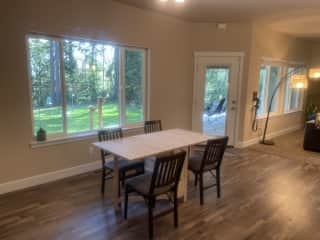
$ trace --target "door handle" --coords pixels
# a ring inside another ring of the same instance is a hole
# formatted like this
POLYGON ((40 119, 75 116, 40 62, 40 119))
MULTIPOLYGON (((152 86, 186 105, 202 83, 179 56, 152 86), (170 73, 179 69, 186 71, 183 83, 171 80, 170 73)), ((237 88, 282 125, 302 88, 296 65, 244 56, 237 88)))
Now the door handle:
POLYGON ((234 107, 231 107, 230 111, 231 110, 236 110, 238 108, 234 107))

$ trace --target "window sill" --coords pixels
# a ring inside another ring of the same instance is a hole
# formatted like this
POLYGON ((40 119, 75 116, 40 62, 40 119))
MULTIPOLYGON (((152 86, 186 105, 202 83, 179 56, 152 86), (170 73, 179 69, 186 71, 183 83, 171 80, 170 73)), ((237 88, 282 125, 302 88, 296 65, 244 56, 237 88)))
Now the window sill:
MULTIPOLYGON (((303 110, 297 110, 293 111, 278 113, 271 113, 269 118, 271 119, 271 118, 284 116, 287 115, 296 113, 303 112, 303 110)), ((262 115, 264 116, 259 116, 258 115, 257 120, 263 120, 267 118, 267 115, 262 115)))
POLYGON ((291 110, 293 111, 289 111, 282 113, 285 115, 289 114, 300 113, 305 112, 302 110, 291 110))
MULTIPOLYGON (((89 132, 70 135, 61 137, 50 138, 45 141, 34 141, 34 140, 30 142, 30 147, 33 148, 39 148, 46 147, 68 143, 79 141, 82 141, 90 139, 97 139, 97 131, 93 131, 89 132)), ((133 134, 138 133, 143 130, 143 126, 135 126, 137 127, 123 128, 124 135, 125 134, 133 134)))

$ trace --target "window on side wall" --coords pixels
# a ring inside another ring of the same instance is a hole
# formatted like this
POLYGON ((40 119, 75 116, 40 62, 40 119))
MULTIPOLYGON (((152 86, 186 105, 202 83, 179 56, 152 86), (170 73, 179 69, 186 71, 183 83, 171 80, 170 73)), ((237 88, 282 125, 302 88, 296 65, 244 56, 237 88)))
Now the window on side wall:
POLYGON ((134 48, 107 44, 102 42, 70 39, 66 38, 55 38, 32 35, 27 38, 29 72, 31 84, 33 128, 34 136, 40 127, 46 130, 49 137, 64 136, 71 134, 89 132, 100 128, 116 126, 128 127, 142 124, 145 118, 146 102, 146 49, 134 48))
MULTIPOLYGON (((288 79, 286 80, 285 85, 284 104, 284 112, 289 113, 287 112, 292 112, 299 111, 302 109, 303 97, 303 89, 292 89, 290 86, 290 76, 293 74, 290 74, 296 71, 296 68, 294 67, 289 67, 287 70, 288 79)), ((305 71, 303 68, 299 73, 303 74, 305 71)))
MULTIPOLYGON (((259 91, 258 95, 260 99, 260 106, 258 110, 258 116, 262 117, 263 116, 267 114, 270 102, 271 102, 272 95, 278 84, 280 79, 281 73, 281 67, 279 66, 267 65, 262 65, 260 69, 259 86, 259 91)), ((271 113, 275 113, 278 112, 279 97, 279 93, 278 91, 274 97, 273 102, 271 108, 271 113)))

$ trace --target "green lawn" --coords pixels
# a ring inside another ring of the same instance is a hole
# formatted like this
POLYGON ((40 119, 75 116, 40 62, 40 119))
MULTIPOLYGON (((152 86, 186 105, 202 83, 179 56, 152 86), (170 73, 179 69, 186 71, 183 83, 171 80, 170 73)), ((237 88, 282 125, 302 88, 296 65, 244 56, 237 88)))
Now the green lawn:
MULTIPOLYGON (((48 107, 34 110, 34 130, 35 132, 39 129, 40 125, 47 131, 47 134, 57 133, 61 133, 63 131, 62 108, 60 107, 48 107), (38 117, 40 112, 40 118, 38 117)), ((68 133, 82 132, 90 130, 89 121, 89 111, 88 106, 67 106, 67 123, 68 133)), ((109 104, 103 105, 103 124, 105 127, 115 125, 117 125, 119 121, 119 117, 118 104, 109 104)), ((128 107, 126 114, 127 123, 133 123, 142 121, 142 109, 133 107, 128 107)), ((98 110, 96 110, 94 114, 94 129, 98 129, 98 110)))

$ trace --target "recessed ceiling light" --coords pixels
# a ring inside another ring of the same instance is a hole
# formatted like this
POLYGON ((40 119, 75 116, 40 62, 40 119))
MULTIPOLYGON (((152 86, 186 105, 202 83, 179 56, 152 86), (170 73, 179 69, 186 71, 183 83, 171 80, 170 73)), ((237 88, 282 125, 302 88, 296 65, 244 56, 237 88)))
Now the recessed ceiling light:
POLYGON ((178 3, 183 3, 185 1, 183 0, 174 0, 178 3))

